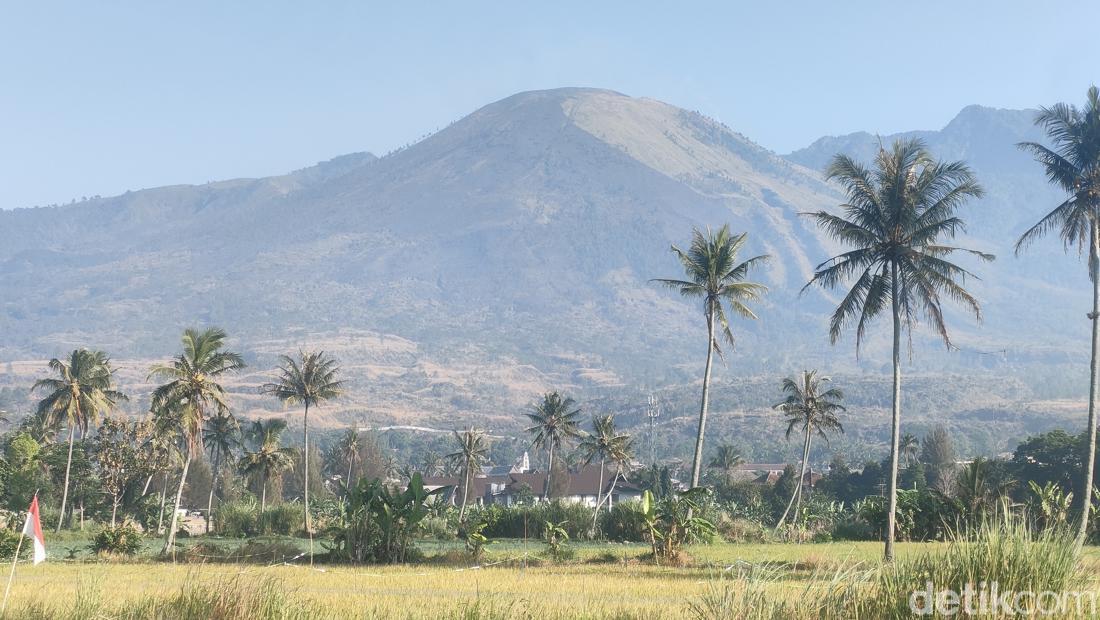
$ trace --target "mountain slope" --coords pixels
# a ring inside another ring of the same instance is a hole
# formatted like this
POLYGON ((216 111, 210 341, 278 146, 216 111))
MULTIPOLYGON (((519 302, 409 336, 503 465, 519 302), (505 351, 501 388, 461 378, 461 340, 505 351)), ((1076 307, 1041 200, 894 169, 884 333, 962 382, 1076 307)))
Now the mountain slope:
MULTIPOLYGON (((411 147, 378 159, 368 154, 349 155, 279 177, 149 189, 62 207, 0 211, 0 360, 51 357, 75 346, 102 347, 133 363, 133 381, 139 384, 146 361, 173 353, 182 327, 214 324, 228 329, 256 369, 270 367, 276 354, 302 347, 325 347, 345 361, 355 399, 334 412, 334 421, 410 419, 445 427, 464 415, 507 417, 539 391, 556 388, 601 391, 696 381, 705 345, 699 305, 653 286, 649 279, 681 275, 668 246, 689 242, 692 227, 729 225, 750 233, 748 251, 773 257, 754 277, 772 289, 758 307, 759 321, 736 321, 737 349, 718 370, 724 377, 778 375, 809 367, 877 373, 888 330, 876 330, 861 360, 855 360, 849 341, 830 347, 824 323, 835 299, 814 289, 800 295, 814 265, 837 251, 798 212, 833 208, 843 197, 815 171, 838 149, 869 156, 876 142, 867 134, 822 140, 782 159, 709 118, 657 101, 602 90, 573 88, 522 93, 488 105, 411 147)), ((960 353, 923 346, 910 369, 938 372, 983 366, 1025 374, 1036 362, 1079 363, 1077 304, 1084 273, 1053 249, 1028 262, 1010 259, 1012 236, 1054 196, 1034 166, 1010 144, 1034 136, 1021 113, 969 108, 941 132, 922 132, 937 153, 971 159, 990 196, 966 211, 974 244, 1003 255, 974 288, 988 305, 988 321, 981 329, 962 317, 953 317, 960 353)), ((255 408, 254 375, 243 379, 239 392, 255 408)))
MULTIPOLYGON (((42 355, 76 343, 93 342, 127 355, 162 352, 177 328, 195 322, 220 324, 250 342, 299 328, 322 332, 350 326, 395 334, 438 349, 470 343, 490 355, 509 355, 532 361, 574 357, 621 374, 658 345, 679 353, 700 348, 680 346, 688 336, 698 338, 698 312, 646 283, 651 277, 678 275, 668 244, 687 242, 692 226, 731 224, 735 230, 751 230, 750 250, 775 255, 763 278, 786 301, 825 250, 797 216, 798 209, 835 203, 837 197, 820 180, 710 120, 662 103, 598 90, 566 89, 521 94, 487 106, 410 148, 379 160, 360 158, 279 177, 147 190, 71 206, 0 213, 0 284, 13 293, 3 303, 0 327, 14 338, 3 343, 6 355, 42 355)), ((767 316, 757 334, 772 334, 772 311, 767 316)))

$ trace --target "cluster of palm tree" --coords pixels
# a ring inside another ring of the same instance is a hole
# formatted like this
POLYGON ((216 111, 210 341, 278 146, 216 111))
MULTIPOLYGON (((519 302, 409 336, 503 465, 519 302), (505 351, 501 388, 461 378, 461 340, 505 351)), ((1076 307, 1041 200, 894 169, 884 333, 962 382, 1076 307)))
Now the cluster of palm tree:
MULTIPOLYGON (((196 457, 208 452, 214 469, 206 513, 206 528, 209 532, 213 500, 219 484, 219 472, 241 445, 239 424, 232 412, 226 390, 221 382, 228 375, 246 367, 242 356, 226 349, 227 334, 217 327, 204 330, 188 329, 182 334, 182 352, 167 363, 152 367, 148 377, 165 381, 151 393, 149 432, 144 447, 151 472, 161 472, 167 488, 170 472, 178 465, 181 469, 164 551, 172 549, 178 527, 178 514, 191 463, 196 457)), ((115 389, 114 370, 106 353, 78 348, 66 360, 52 359, 48 365, 57 376, 38 380, 31 390, 46 393, 39 404, 36 418, 47 433, 62 424, 67 425, 69 446, 58 530, 63 524, 69 490, 74 440, 78 431, 83 438, 96 420, 114 410, 127 396, 115 389)), ((264 393, 271 394, 285 404, 303 404, 303 460, 308 482, 309 429, 308 409, 340 395, 342 382, 336 378, 339 368, 336 361, 322 352, 300 353, 297 359, 283 355, 276 380, 261 387, 264 393)), ((261 509, 265 503, 267 480, 294 465, 294 450, 280 447, 279 438, 287 423, 280 420, 256 421, 245 436, 251 447, 238 462, 238 469, 261 480, 261 509)), ((303 520, 305 530, 310 531, 308 483, 304 491, 305 512, 303 520)), ((151 473, 145 485, 147 491, 152 478, 151 473)))
MULTIPOLYGON (((552 497, 555 463, 560 463, 562 452, 575 442, 577 454, 585 466, 598 461, 600 469, 596 501, 593 514, 593 530, 604 503, 608 505, 619 480, 626 480, 633 457, 633 440, 630 435, 617 429, 614 414, 594 415, 591 420, 591 431, 587 432, 580 427, 581 410, 573 399, 556 392, 546 393, 525 415, 532 425, 525 430, 532 436, 532 447, 546 450, 546 476, 540 498, 546 502, 552 497), (604 485, 608 463, 615 467, 611 483, 605 492, 604 485)), ((461 492, 459 521, 465 523, 469 492, 475 478, 489 460, 490 447, 486 433, 472 428, 462 432, 454 431, 454 444, 456 449, 441 460, 432 453, 425 454, 423 468, 429 474, 439 472, 443 463, 448 463, 453 469, 461 472, 461 492)))
MULTIPOLYGON (((948 348, 952 346, 943 311, 944 300, 957 303, 981 320, 980 302, 965 288, 966 280, 978 277, 952 260, 957 255, 968 255, 989 262, 994 256, 950 243, 966 226, 956 212, 968 201, 983 196, 983 191, 966 163, 937 161, 920 140, 908 139, 880 148, 871 168, 843 154, 836 155, 826 170, 826 179, 840 183, 847 195, 839 215, 823 211, 803 214, 848 249, 818 265, 807 287, 842 288, 844 293, 830 319, 829 336, 834 345, 848 328, 854 328, 857 355, 871 321, 887 312, 892 319, 893 367, 888 514, 884 556, 893 561, 896 524, 898 464, 901 452, 902 338, 923 318, 948 348)), ((1045 129, 1054 147, 1033 143, 1018 145, 1034 154, 1050 181, 1065 190, 1067 198, 1019 238, 1017 253, 1046 233, 1057 232, 1066 247, 1088 248, 1090 277, 1093 285, 1092 338, 1088 424, 1089 447, 1077 544, 1083 545, 1087 531, 1096 447, 1096 392, 1098 388, 1100 340, 1100 94, 1095 86, 1089 89, 1084 109, 1062 103, 1041 110, 1035 122, 1045 129)), ((702 299, 708 340, 691 484, 698 485, 708 407, 713 353, 718 352, 717 329, 731 345, 733 340, 724 306, 749 320, 756 317, 745 303, 758 299, 767 289, 747 280, 750 269, 768 257, 762 255, 739 262, 738 254, 746 243, 746 234, 734 235, 725 226, 716 232, 695 230, 689 251, 673 247, 687 278, 655 280, 688 296, 702 299)), ((815 426, 800 413, 787 429, 789 433, 802 424, 806 437, 804 455, 815 426)), ((800 397, 792 391, 783 406, 797 409, 800 397)))

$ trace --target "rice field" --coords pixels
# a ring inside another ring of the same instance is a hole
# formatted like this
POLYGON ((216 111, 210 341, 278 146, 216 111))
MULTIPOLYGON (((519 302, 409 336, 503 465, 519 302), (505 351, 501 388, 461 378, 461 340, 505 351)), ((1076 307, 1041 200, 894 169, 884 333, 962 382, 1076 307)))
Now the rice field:
MULTIPOLYGON (((638 558, 646 551, 644 544, 575 544, 576 558, 566 563, 549 563, 540 557, 541 545, 529 545, 524 566, 524 544, 518 540, 494 543, 478 566, 460 560, 454 543, 427 543, 423 551, 430 557, 449 559, 404 566, 309 566, 307 557, 285 564, 172 563, 143 559, 122 562, 79 560, 50 561, 37 567, 21 565, 12 591, 8 617, 175 617, 167 606, 150 612, 152 601, 164 601, 174 596, 185 599, 197 592, 223 592, 230 605, 260 589, 271 588, 263 598, 282 597, 291 602, 264 617, 293 618, 683 618, 700 617, 690 605, 754 566, 770 566, 773 573, 762 594, 768 598, 793 600, 813 596, 811 583, 820 584, 820 577, 877 565, 881 546, 877 543, 779 544, 720 544, 691 547, 688 565, 660 568, 638 558), (120 615, 120 610, 136 610, 133 616, 120 615)), ((900 545, 900 557, 938 550, 943 544, 916 543, 900 545)), ((1090 548, 1084 561, 1093 567, 1100 563, 1100 553, 1090 548)), ((203 617, 237 617, 258 612, 226 611, 203 617)))

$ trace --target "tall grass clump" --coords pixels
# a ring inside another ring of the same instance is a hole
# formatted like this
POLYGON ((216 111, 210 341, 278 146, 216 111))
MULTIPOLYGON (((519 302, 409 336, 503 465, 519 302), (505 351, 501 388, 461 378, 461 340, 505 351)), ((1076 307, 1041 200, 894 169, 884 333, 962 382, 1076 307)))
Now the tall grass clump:
POLYGON ((11 617, 39 620, 82 620, 88 618, 108 618, 122 620, 156 620, 166 618, 177 620, 225 620, 243 618, 262 620, 308 620, 331 617, 297 598, 276 578, 250 579, 237 576, 213 583, 189 582, 174 595, 151 597, 117 606, 108 605, 99 589, 82 587, 72 603, 52 605, 33 604, 17 609, 11 617))
MULTIPOLYGON (((944 550, 900 557, 898 561, 875 568, 855 567, 836 569, 831 574, 819 570, 808 578, 804 591, 791 596, 784 581, 790 575, 773 568, 757 567, 740 571, 735 578, 714 580, 705 594, 688 604, 689 613, 696 618, 799 620, 838 620, 850 618, 902 619, 915 617, 913 604, 925 617, 964 616, 962 605, 955 603, 955 613, 942 614, 936 607, 939 593, 971 591, 971 609, 981 612, 967 617, 1006 617, 992 604, 993 593, 1063 593, 1091 588, 1080 567, 1071 532, 1064 528, 1032 530, 1023 519, 1011 517, 1000 520, 988 520, 966 529, 953 531, 944 550), (989 602, 983 609, 979 598, 984 591, 989 602)), ((1081 599, 1085 606, 1079 610, 1074 595, 1069 595, 1064 609, 1042 617, 1057 618, 1093 617, 1087 595, 1081 599)), ((1035 597, 1022 599, 1025 615, 1037 615, 1035 597)))
POLYGON ((926 553, 884 567, 879 571, 874 589, 875 595, 859 602, 880 617, 910 617, 910 597, 914 591, 963 592, 969 587, 975 591, 990 590, 995 583, 998 592, 1060 593, 1085 587, 1089 584, 1083 578, 1071 531, 1063 527, 1032 530, 1023 519, 1009 517, 1000 521, 989 519, 969 529, 951 532, 946 549, 939 553, 926 553))

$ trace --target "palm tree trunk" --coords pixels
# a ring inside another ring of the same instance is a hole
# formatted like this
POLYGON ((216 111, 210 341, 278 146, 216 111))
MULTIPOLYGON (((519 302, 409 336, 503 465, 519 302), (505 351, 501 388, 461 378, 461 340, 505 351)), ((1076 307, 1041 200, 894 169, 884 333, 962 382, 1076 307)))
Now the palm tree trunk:
POLYGON ((147 478, 146 482, 144 485, 142 493, 140 497, 143 498, 148 494, 148 490, 151 485, 151 482, 155 474, 150 474, 147 478))
POLYGON ((547 503, 550 501, 553 464, 553 456, 554 450, 553 441, 551 440, 548 445, 548 467, 544 492, 544 499, 547 503))
POLYGON ((303 449, 304 473, 303 486, 304 508, 304 526, 307 532, 311 533, 311 527, 309 511, 309 455, 308 414, 309 404, 306 402, 303 420, 303 429, 304 445, 303 449))
POLYGON ((469 457, 467 457, 465 467, 463 489, 463 494, 459 520, 460 523, 464 523, 465 516, 468 498, 468 494, 470 482, 470 473, 471 469, 469 457))
POLYGON ((597 502, 594 511, 592 525, 592 532, 595 532, 598 515, 602 502, 601 496, 602 496, 604 474, 605 462, 606 458, 601 458, 600 465, 599 483, 597 489, 596 498, 597 502))
POLYGON ((262 475, 261 476, 261 498, 260 515, 262 519, 264 513, 266 509, 266 495, 267 477, 262 475))
POLYGON ((899 297, 898 269, 895 261, 892 265, 892 288, 893 348, 892 362, 893 368, 892 419, 889 490, 887 526, 884 554, 885 561, 892 562, 895 556, 894 543, 896 526, 897 486, 900 434, 901 394, 901 374, 900 357, 902 324, 899 297))
POLYGON ((208 498, 208 508, 205 517, 205 533, 210 534, 210 527, 212 512, 212 505, 218 481, 218 475, 220 464, 220 450, 217 450, 214 462, 214 466, 212 476, 211 486, 208 498))
MULTIPOLYGON (((775 529, 780 530, 792 508, 796 503, 796 499, 800 496, 802 477, 802 472, 804 472, 807 455, 810 436, 809 429, 809 424, 807 424, 807 430, 805 439, 802 459, 800 463, 799 475, 790 499, 788 504, 783 514, 777 524, 775 529)), ((792 517, 792 521, 797 519, 798 508, 795 508, 795 517, 792 517)))
POLYGON ((1088 316, 1092 322, 1092 336, 1088 417, 1088 453, 1086 459, 1086 468, 1082 498, 1082 511, 1074 546, 1080 551, 1087 538, 1094 474, 1097 439, 1096 405, 1098 381, 1098 349, 1100 349, 1100 232, 1095 221, 1091 228, 1090 273, 1093 284, 1093 302, 1092 313, 1088 316))
MULTIPOLYGON (((703 456, 704 435, 709 403, 709 391, 712 369, 715 333, 713 305, 709 305, 706 313, 708 333, 708 345, 702 389, 700 412, 692 470, 691 487, 696 487, 700 484, 701 464, 703 456)), ((716 302, 707 302, 711 304, 716 302)))
POLYGON ((354 460, 354 456, 350 456, 348 463, 348 473, 346 481, 345 499, 347 499, 350 492, 351 486, 351 480, 353 464, 354 460))
POLYGON ((165 545, 162 551, 164 555, 173 550, 178 522, 178 517, 184 486, 192 457, 189 453, 185 460, 179 483, 175 502, 175 506, 170 523, 170 526, 165 545))
POLYGON ((303 455, 304 463, 304 467, 303 471, 304 475, 303 490, 305 520, 305 527, 309 537, 310 547, 309 552, 310 562, 310 566, 313 566, 314 558, 314 551, 313 534, 311 524, 309 509, 309 488, 310 484, 309 467, 309 448, 308 417, 309 403, 307 400, 304 405, 303 427, 304 439, 303 455))
POLYGON ((63 524, 69 487, 70 474, 74 442, 75 426, 70 422, 70 431, 68 443, 68 454, 64 480, 64 486, 62 502, 57 527, 54 533, 59 533, 63 524))
MULTIPOLYGON (((796 487, 796 497, 794 514, 792 517, 792 522, 797 522, 800 512, 800 508, 803 495, 804 483, 806 476, 806 465, 808 461, 809 452, 812 439, 811 430, 808 424, 806 431, 806 435, 798 483, 796 487)), ((812 481, 812 473, 810 477, 812 481)))
MULTIPOLYGON (((161 493, 160 510, 158 518, 157 534, 159 535, 163 533, 163 519, 166 500, 166 495, 169 479, 169 472, 166 468, 164 475, 163 484, 161 493)), ((83 514, 82 519, 83 521, 83 514)))
POLYGON ((112 528, 116 527, 117 508, 119 503, 118 496, 113 494, 112 499, 112 507, 111 526, 112 528))

